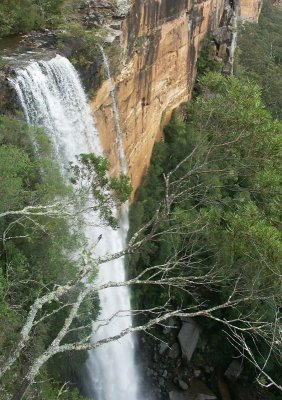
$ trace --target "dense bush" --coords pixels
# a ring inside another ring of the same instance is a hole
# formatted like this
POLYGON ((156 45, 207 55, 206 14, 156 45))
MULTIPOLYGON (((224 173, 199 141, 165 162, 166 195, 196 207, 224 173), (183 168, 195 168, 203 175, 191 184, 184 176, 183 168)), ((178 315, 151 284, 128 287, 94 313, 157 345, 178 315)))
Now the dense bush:
POLYGON ((262 14, 258 24, 244 24, 241 31, 238 44, 239 48, 237 60, 235 67, 235 73, 242 79, 250 79, 260 85, 263 90, 262 94, 266 105, 272 112, 275 117, 282 118, 282 12, 279 8, 272 6, 270 0, 265 0, 262 14))
MULTIPOLYGON (((163 264, 175 253, 197 254, 190 259, 197 265, 193 273, 200 277, 213 267, 227 278, 222 285, 206 286, 196 291, 189 287, 188 294, 172 288, 168 292, 160 288, 136 288, 133 300, 135 309, 160 306, 169 298, 174 307, 186 307, 201 304, 220 304, 228 294, 232 293, 234 282, 240 278, 240 293, 258 293, 273 297, 279 305, 281 301, 281 283, 277 278, 281 273, 282 246, 281 241, 281 189, 282 123, 274 120, 263 104, 259 87, 249 83, 243 83, 233 77, 227 79, 216 73, 207 73, 200 81, 202 94, 195 100, 188 104, 183 118, 176 112, 171 122, 165 130, 165 142, 155 146, 151 167, 137 195, 137 202, 131 206, 131 235, 142 224, 150 220, 164 196, 165 189, 163 176, 176 168, 174 179, 180 179, 181 184, 175 188, 180 192, 173 206, 170 220, 162 222, 159 228, 160 238, 146 244, 142 251, 128 260, 130 274, 140 273, 147 266, 163 264), (169 232, 167 225, 173 226, 173 232, 169 232)), ((246 306, 254 318, 270 320, 274 317, 273 310, 269 304, 253 301, 246 306)), ((244 311, 244 306, 220 316, 236 318, 244 311)), ((268 348, 262 342, 256 344, 261 354, 267 354, 268 348)), ((199 321, 213 334, 216 324, 199 321)), ((273 357, 272 374, 276 375, 278 361, 273 357)), ((185 267, 183 263, 179 269, 179 275, 185 274, 185 267)), ((226 339, 222 336, 214 342, 222 343, 226 339)), ((214 360, 219 349, 213 348, 214 360)))
POLYGON ((0 37, 19 32, 26 32, 35 29, 51 27, 56 25, 60 21, 62 6, 65 0, 2 0, 0 6, 0 37))
MULTIPOLYGON (((0 319, 1 326, 0 341, 0 359, 6 358, 19 338, 19 333, 31 305, 37 297, 45 294, 56 285, 63 284, 76 275, 78 265, 68 256, 76 251, 84 239, 74 227, 70 230, 69 222, 59 216, 51 219, 46 216, 2 215, 0 219, 0 319)), ((24 122, 5 117, 0 117, 0 190, 1 196, 0 213, 22 209, 27 206, 44 205, 71 194, 71 189, 61 177, 58 166, 51 156, 51 145, 43 130, 28 125, 24 122)), ((17 388, 34 358, 40 355, 54 337, 66 315, 67 309, 63 308, 49 319, 35 325, 30 343, 10 372, 6 374, 1 384, 0 396, 13 393, 17 388)), ((69 379, 74 370, 79 368, 85 359, 85 353, 66 355, 68 368, 65 367, 66 361, 64 356, 58 357, 41 370, 42 384, 35 385, 32 394, 38 398, 46 399, 56 398, 60 383, 69 379)), ((89 322, 99 308, 95 299, 87 303, 84 310, 85 320, 89 322)), ((48 305, 48 311, 52 313, 52 305, 48 305)), ((61 398, 69 398, 67 393, 61 398)), ((71 302, 71 297, 64 300, 71 302)), ((77 337, 74 332, 73 341, 77 337)))

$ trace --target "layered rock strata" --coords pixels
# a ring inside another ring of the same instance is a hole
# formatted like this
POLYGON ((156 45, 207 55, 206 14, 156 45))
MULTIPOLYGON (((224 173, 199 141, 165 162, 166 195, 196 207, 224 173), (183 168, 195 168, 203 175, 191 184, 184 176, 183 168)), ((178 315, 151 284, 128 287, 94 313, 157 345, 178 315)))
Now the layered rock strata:
POLYGON ((239 16, 244 22, 244 20, 253 21, 257 22, 262 8, 263 2, 263 0, 238 0, 239 6, 239 16))
MULTIPOLYGON (((82 23, 86 29, 109 27, 109 34, 105 41, 112 42, 107 49, 115 56, 110 57, 117 102, 119 110, 119 117, 128 171, 134 190, 138 187, 148 167, 155 141, 161 139, 161 128, 169 119, 174 108, 191 97, 196 75, 196 63, 204 37, 214 37, 214 56, 223 59, 232 58, 232 45, 234 51, 234 12, 243 19, 257 20, 261 9, 262 0, 120 0, 116 2, 112 0, 82 0, 77 3, 77 10, 72 17, 73 21, 82 23), (120 66, 112 60, 121 59, 120 66)), ((110 160, 113 175, 119 171, 119 155, 116 124, 117 120, 113 115, 114 110, 111 92, 112 87, 106 75, 101 80, 101 56, 87 68, 77 65, 84 84, 94 95, 91 104, 95 120, 100 132, 106 155, 110 160)), ((56 44, 56 33, 46 32, 28 35, 21 41, 21 46, 9 59, 9 68, 0 74, 0 113, 10 112, 17 106, 6 77, 13 74, 13 70, 30 62, 30 54, 28 50, 37 52, 38 57, 52 57, 56 51, 71 59, 79 53, 79 40, 73 37, 64 49, 57 49, 56 44)), ((230 72, 233 68, 227 63, 226 73, 230 72)))
MULTIPOLYGON (((199 1, 194 6, 192 0, 164 0, 160 1, 154 0, 144 1, 136 0, 133 5, 128 16, 122 25, 124 45, 126 49, 126 64, 116 79, 116 94, 120 112, 124 144, 129 173, 134 189, 137 188, 149 164, 153 146, 155 142, 160 136, 160 124, 166 122, 170 117, 172 110, 182 102, 190 98, 196 73, 196 62, 200 49, 200 45, 205 35, 218 27, 224 11, 224 1, 218 0, 199 1)), ((105 81, 92 103, 95 119, 99 129, 107 156, 117 170, 115 138, 115 129, 109 83, 105 81)))
MULTIPOLYGON (((228 0, 146 0, 134 0, 126 19, 118 22, 121 32, 119 36, 120 44, 114 42, 111 46, 120 45, 124 52, 122 72, 115 78, 117 102, 119 106, 121 125, 129 175, 131 178, 134 190, 138 187, 148 167, 154 143, 161 138, 161 125, 168 121, 174 108, 191 97, 192 90, 196 74, 196 63, 204 36, 211 35, 230 20, 226 16, 226 11, 236 8, 236 1, 228 0)), ((109 81, 104 81, 91 104, 105 150, 106 155, 110 160, 114 174, 118 169, 116 135, 109 81)), ((257 20, 261 6, 261 0, 239 0, 240 13, 242 17, 257 20)))

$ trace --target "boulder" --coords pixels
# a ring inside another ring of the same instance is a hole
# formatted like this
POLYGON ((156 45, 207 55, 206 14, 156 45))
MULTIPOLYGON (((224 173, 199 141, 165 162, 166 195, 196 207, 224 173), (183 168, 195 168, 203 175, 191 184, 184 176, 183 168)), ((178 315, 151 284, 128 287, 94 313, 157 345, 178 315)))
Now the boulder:
POLYGON ((227 26, 225 26, 218 28, 214 33, 214 40, 215 40, 217 44, 222 45, 220 44, 231 42, 232 36, 232 31, 231 33, 227 26))
POLYGON ((197 323, 190 318, 184 318, 186 319, 182 319, 182 327, 178 335, 178 339, 181 347, 183 357, 188 361, 190 361, 197 345, 199 339, 200 333, 200 328, 197 323))
POLYGON ((172 400, 216 400, 217 398, 204 383, 197 379, 193 379, 190 383, 191 387, 187 390, 181 392, 176 390, 169 392, 169 399, 172 400))
POLYGON ((228 385, 224 381, 223 379, 219 379, 218 382, 218 386, 222 400, 232 400, 231 397, 228 385))
POLYGON ((190 383, 191 388, 188 390, 192 393, 196 394, 197 396, 196 400, 214 400, 218 398, 214 395, 214 394, 207 386, 207 385, 200 380, 195 378, 191 380, 190 383))
POLYGON ((227 369, 224 374, 229 380, 237 380, 241 374, 242 370, 242 366, 240 361, 238 360, 233 360, 227 369))
POLYGON ((204 367, 204 369, 207 374, 211 374, 214 370, 214 367, 208 365, 204 367))
POLYGON ((185 391, 188 390, 189 387, 187 383, 184 381, 180 379, 179 378, 178 383, 179 387, 183 390, 185 391))
POLYGON ((193 373, 194 375, 194 377, 199 378, 201 375, 201 370, 199 369, 194 369, 193 373))
POLYGON ((165 328, 164 326, 163 332, 165 335, 170 333, 171 331, 177 327, 177 322, 175 318, 171 317, 165 322, 165 328))
POLYGON ((171 347, 168 353, 168 357, 172 359, 177 359, 180 355, 180 350, 179 345, 178 343, 174 343, 171 347))
POLYGON ((171 392, 169 392, 169 400, 198 400, 197 397, 197 395, 185 392, 186 393, 173 391, 171 392))
POLYGON ((220 45, 219 48, 218 53, 218 57, 221 59, 225 59, 227 54, 227 45, 228 44, 224 43, 220 45))
POLYGON ((161 355, 165 353, 165 352, 169 347, 167 343, 163 342, 162 341, 159 347, 159 354, 161 355))

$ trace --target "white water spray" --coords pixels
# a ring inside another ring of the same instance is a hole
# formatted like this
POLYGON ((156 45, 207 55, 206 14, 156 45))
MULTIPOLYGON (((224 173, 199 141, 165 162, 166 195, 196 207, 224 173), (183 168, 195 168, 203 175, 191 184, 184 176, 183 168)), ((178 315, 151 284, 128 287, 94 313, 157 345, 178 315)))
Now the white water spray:
POLYGON ((231 70, 230 72, 232 76, 234 72, 234 66, 235 52, 237 47, 238 37, 238 17, 237 19, 238 12, 237 7, 235 7, 234 14, 232 18, 230 23, 232 27, 232 35, 231 44, 229 50, 229 62, 231 66, 231 70))
MULTIPOLYGON (((29 65, 26 69, 17 71, 17 78, 12 81, 21 102, 27 122, 44 127, 52 142, 55 154, 63 169, 68 166, 69 161, 74 161, 77 154, 94 152, 98 154, 102 154, 101 144, 93 121, 86 97, 75 70, 68 60, 57 55, 54 59, 44 62, 35 62, 29 65)), ((89 357, 87 363, 88 376, 86 389, 89 395, 96 400, 138 400, 138 391, 137 374, 134 361, 134 341, 130 334, 119 340, 105 345, 94 351, 89 352, 89 357)), ((98 317, 100 321, 111 320, 106 324, 97 321, 93 325, 93 341, 113 336, 132 325, 132 319, 130 313, 130 295, 127 287, 105 289, 99 293, 102 311, 98 317)), ((128 226, 128 211, 124 210, 119 231, 114 231, 110 228, 87 227, 85 233, 90 243, 96 243, 98 236, 103 235, 95 252, 100 255, 110 252, 116 252, 124 249, 128 226)), ((113 281, 125 281, 124 259, 119 259, 104 265, 100 268, 98 280, 102 282, 113 281)), ((124 163, 124 154, 120 148, 120 156, 124 163)), ((114 117, 119 117, 118 111, 114 117)), ((122 147, 122 140, 118 143, 122 147)), ((120 130, 117 135, 121 134, 120 130)))

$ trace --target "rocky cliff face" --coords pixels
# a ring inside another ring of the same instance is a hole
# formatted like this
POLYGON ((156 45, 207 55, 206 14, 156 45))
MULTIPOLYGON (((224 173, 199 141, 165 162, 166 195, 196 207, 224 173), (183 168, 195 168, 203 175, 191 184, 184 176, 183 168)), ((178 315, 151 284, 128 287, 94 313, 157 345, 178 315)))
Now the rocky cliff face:
MULTIPOLYGON (((173 109, 190 97, 196 73, 195 65, 200 48, 200 44, 206 33, 218 27, 224 11, 224 0, 218 0, 198 1, 195 6, 191 0, 149 0, 145 2, 141 0, 136 0, 133 5, 129 14, 122 27, 124 42, 127 52, 126 64, 121 73, 116 79, 117 99, 119 105, 124 142, 129 173, 134 189, 138 186, 149 164, 153 146, 156 139, 160 138, 160 124, 169 118, 173 109)), ((113 145, 115 141, 115 127, 112 115, 111 98, 109 94, 109 83, 105 82, 98 92, 92 104, 96 121, 99 128, 107 155, 114 166, 118 168, 116 160, 117 149, 113 145)))
POLYGON ((239 0, 239 15, 242 20, 246 20, 255 21, 257 22, 262 8, 263 2, 263 0, 239 0))
MULTIPOLYGON (((80 22, 86 29, 110 27, 109 39, 112 43, 107 48, 115 60, 120 53, 121 64, 117 67, 112 59, 113 78, 116 90, 116 98, 120 114, 120 122, 128 170, 135 191, 149 166, 152 151, 155 141, 162 139, 161 126, 168 121, 174 108, 191 97, 196 74, 196 63, 204 37, 214 37, 213 54, 220 59, 231 59, 234 48, 234 19, 235 11, 242 19, 257 20, 262 6, 262 0, 116 0, 82 0, 77 2, 77 12, 73 17, 74 21, 80 22)), ((96 123, 100 132, 106 155, 110 161, 114 175, 118 172, 120 165, 116 137, 117 131, 116 126, 117 118, 113 118, 113 105, 110 83, 105 73, 104 81, 101 77, 101 57, 96 57, 90 68, 81 68, 80 73, 85 85, 94 95, 91 104, 96 123)), ((65 49, 59 49, 56 45, 56 33, 48 32, 27 35, 15 57, 16 66, 9 60, 9 68, 13 71, 16 67, 24 65, 30 58, 28 50, 36 48, 39 58, 53 56, 54 52, 59 52, 71 59, 79 53, 79 43, 74 36, 65 49), (35 44, 31 43, 34 35, 35 44)), ((0 112, 9 112, 17 105, 6 78, 10 71, 0 76, 0 112)), ((228 65, 224 72, 229 72, 233 69, 228 65)))
MULTIPOLYGON (((212 35, 218 28, 228 24, 236 5, 233 0, 135 0, 126 18, 121 24, 121 46, 125 49, 124 65, 121 72, 116 78, 116 94, 121 116, 121 125, 129 173, 134 189, 137 188, 149 164, 153 146, 156 140, 161 139, 160 126, 170 118, 172 110, 182 102, 190 98, 196 74, 196 63, 203 38, 207 35, 212 35)), ((92 106, 97 125, 101 134, 106 154, 110 160, 115 173, 118 168, 115 128, 109 82, 105 81, 92 102, 92 106)), ((261 6, 261 0, 240 0, 239 7, 241 17, 257 20, 261 6)))

